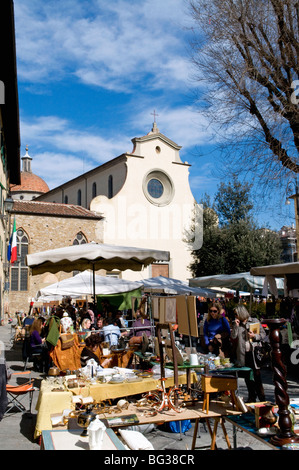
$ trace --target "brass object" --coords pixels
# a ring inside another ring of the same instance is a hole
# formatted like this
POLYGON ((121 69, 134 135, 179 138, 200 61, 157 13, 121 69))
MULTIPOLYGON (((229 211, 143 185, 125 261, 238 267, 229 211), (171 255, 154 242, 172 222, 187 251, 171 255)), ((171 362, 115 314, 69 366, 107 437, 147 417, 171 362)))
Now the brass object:
POLYGON ((60 374, 60 369, 58 367, 54 366, 52 367, 50 367, 48 373, 49 376, 59 376, 60 374))
POLYGON ((88 429, 87 429, 90 423, 95 419, 96 415, 93 411, 93 405, 88 405, 85 411, 84 411, 80 413, 79 414, 77 418, 77 422, 80 427, 84 428, 83 432, 81 434, 82 437, 87 437, 88 435, 88 429))

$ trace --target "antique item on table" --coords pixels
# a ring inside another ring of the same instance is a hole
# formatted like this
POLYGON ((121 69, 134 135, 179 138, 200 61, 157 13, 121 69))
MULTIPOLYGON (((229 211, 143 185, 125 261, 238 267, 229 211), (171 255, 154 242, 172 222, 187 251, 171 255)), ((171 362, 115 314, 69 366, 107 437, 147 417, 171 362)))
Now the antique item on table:
POLYGON ((277 428, 273 427, 269 428, 265 427, 261 427, 263 428, 258 429, 257 434, 262 437, 275 436, 277 432, 277 428))
POLYGON ((71 389, 79 387, 78 386, 78 380, 74 379, 71 379, 67 381, 66 384, 67 388, 71 389))
POLYGON ((76 405, 78 405, 76 404, 80 405, 82 404, 82 400, 83 396, 81 395, 75 395, 73 396, 72 397, 72 403, 76 405))
POLYGON ((89 397, 83 397, 82 400, 81 399, 83 405, 90 405, 94 404, 94 400, 92 396, 87 396, 89 397))
POLYGON ((238 410, 243 411, 241 412, 245 413, 249 410, 248 409, 245 403, 244 402, 243 398, 237 395, 235 395, 236 399, 236 402, 238 410))
POLYGON ((120 399, 117 403, 117 408, 120 410, 127 410, 129 406, 129 402, 128 401, 124 399, 120 399))
POLYGON ((148 401, 146 397, 144 397, 140 399, 135 403, 135 406, 140 407, 142 407, 148 405, 148 401))
POLYGON ((125 380, 126 382, 131 383, 137 382, 142 380, 142 377, 140 377, 134 374, 133 376, 128 376, 125 380))
POLYGON ((260 405, 255 405, 255 422, 257 429, 263 428, 267 428, 271 427, 276 423, 277 419, 278 418, 274 415, 273 410, 274 405, 270 403, 264 403, 260 405))
POLYGON ((88 405, 85 411, 80 412, 77 418, 77 422, 80 427, 84 428, 83 432, 81 434, 82 437, 87 437, 88 435, 88 428, 91 422, 96 418, 96 414, 93 411, 93 407, 92 405, 88 405))
POLYGON ((118 384, 123 383, 125 379, 124 378, 123 376, 119 374, 115 374, 109 381, 110 384, 118 384))
POLYGON ((117 371, 114 369, 108 368, 104 368, 106 369, 97 370, 97 380, 101 383, 105 383, 110 381, 115 374, 117 374, 117 371))
POLYGON ((103 446, 103 442, 104 436, 106 430, 106 426, 104 424, 99 418, 97 415, 94 420, 90 423, 88 427, 89 443, 89 449, 92 450, 102 450, 103 446))
POLYGON ((105 419, 105 423, 106 422, 108 427, 118 427, 131 425, 135 425, 139 423, 139 420, 136 414, 132 414, 128 415, 113 417, 109 417, 105 419))
POLYGON ((198 359, 197 354, 190 354, 189 361, 190 361, 190 365, 198 365, 198 359))
POLYGON ((60 374, 60 369, 58 367, 54 366, 53 366, 49 368, 48 375, 51 376, 59 376, 60 374))
POLYGON ((151 378, 154 374, 153 372, 149 371, 137 371, 136 374, 138 377, 145 378, 151 378))

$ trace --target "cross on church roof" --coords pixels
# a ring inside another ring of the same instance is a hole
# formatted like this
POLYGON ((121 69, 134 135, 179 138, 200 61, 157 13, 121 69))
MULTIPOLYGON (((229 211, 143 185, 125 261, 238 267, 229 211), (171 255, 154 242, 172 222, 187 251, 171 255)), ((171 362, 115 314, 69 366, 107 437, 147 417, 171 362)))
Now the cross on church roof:
POLYGON ((160 116, 156 113, 155 109, 154 112, 150 114, 154 116, 154 121, 156 124, 156 116, 160 116))

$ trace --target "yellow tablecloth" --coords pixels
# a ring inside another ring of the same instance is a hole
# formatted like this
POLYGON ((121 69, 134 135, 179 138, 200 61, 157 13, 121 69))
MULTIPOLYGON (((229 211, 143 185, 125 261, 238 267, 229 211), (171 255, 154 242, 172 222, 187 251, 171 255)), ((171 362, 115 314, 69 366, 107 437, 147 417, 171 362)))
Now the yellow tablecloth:
MULTIPOLYGON (((72 399, 73 395, 82 395, 83 397, 92 396, 97 402, 144 393, 154 390, 161 385, 160 379, 144 378, 139 382, 132 383, 108 384, 89 384, 85 387, 61 391, 52 391, 53 386, 47 381, 42 381, 36 408, 38 413, 35 431, 35 438, 38 438, 43 430, 52 430, 51 418, 51 414, 60 413, 65 409, 74 409, 72 399)), ((165 384, 166 388, 170 387, 174 385, 174 378, 166 378, 165 384)), ((178 376, 179 384, 186 384, 186 373, 178 376)), ((191 373, 191 382, 197 382, 197 377, 196 373, 191 373)))

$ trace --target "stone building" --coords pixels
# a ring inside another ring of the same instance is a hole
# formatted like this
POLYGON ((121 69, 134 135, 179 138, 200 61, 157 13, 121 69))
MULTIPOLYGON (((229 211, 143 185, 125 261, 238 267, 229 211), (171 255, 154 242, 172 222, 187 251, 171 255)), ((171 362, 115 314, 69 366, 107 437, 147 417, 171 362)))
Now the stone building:
POLYGON ((35 276, 31 276, 25 260, 27 254, 71 245, 85 243, 93 241, 102 242, 103 236, 103 223, 102 216, 79 206, 31 201, 23 201, 15 200, 10 216, 12 221, 16 220, 18 252, 18 261, 10 266, 10 280, 9 301, 7 305, 7 312, 13 314, 18 311, 28 312, 30 304, 39 289, 70 276, 71 275, 61 272, 55 274, 46 274, 35 276))

